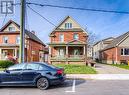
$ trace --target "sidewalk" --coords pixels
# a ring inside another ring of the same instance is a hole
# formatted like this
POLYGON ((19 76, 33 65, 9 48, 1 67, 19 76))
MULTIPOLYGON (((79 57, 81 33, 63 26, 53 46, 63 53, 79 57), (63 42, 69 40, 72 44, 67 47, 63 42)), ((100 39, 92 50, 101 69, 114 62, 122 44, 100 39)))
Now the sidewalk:
POLYGON ((129 74, 69 74, 65 76, 70 79, 76 78, 74 79, 80 79, 93 80, 129 80, 129 74))
POLYGON ((103 64, 101 64, 97 63, 94 69, 99 73, 97 74, 129 74, 129 70, 124 69, 117 67, 109 65, 103 64))

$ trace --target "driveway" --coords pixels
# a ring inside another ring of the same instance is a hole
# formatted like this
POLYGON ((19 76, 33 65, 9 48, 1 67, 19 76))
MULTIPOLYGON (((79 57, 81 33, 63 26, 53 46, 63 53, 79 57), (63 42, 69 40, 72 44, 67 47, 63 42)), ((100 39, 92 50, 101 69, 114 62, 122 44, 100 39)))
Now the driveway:
POLYGON ((99 75, 100 74, 129 74, 129 70, 124 69, 113 66, 102 64, 97 63, 95 67, 95 68, 99 75))
POLYGON ((72 79, 70 80, 66 80, 66 82, 62 85, 53 86, 51 87, 47 90, 43 90, 43 91, 33 87, 6 87, 0 88, 0 95, 128 95, 129 91, 129 81, 120 81, 116 80, 112 81, 102 80, 103 81, 93 80, 82 80, 72 79))

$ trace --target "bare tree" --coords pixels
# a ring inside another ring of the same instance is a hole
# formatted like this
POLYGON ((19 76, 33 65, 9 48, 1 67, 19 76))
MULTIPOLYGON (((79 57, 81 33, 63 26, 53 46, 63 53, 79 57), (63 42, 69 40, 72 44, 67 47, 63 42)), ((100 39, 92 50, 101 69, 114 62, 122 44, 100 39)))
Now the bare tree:
POLYGON ((88 33, 88 42, 87 40, 88 44, 88 45, 92 45, 99 40, 98 36, 94 33, 91 31, 87 29, 85 29, 88 33))

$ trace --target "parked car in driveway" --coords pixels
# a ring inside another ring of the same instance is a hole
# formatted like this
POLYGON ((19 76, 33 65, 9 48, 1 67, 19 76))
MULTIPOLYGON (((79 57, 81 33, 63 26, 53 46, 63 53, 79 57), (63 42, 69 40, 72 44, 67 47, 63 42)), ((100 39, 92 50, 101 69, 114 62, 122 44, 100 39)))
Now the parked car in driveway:
POLYGON ((40 89, 43 90, 47 89, 50 85, 59 84, 63 82, 64 82, 65 78, 64 68, 63 70, 63 68, 59 68, 52 65, 47 65, 49 64, 36 62, 34 63, 23 63, 14 65, 1 72, 0 73, 0 86, 36 86, 40 89))

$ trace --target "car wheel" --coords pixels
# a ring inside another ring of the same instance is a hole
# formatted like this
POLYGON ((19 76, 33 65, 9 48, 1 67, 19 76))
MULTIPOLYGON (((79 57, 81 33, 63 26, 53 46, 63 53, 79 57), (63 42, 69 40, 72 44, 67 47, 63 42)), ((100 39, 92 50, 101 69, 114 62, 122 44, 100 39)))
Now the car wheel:
POLYGON ((49 82, 47 78, 41 77, 43 78, 38 79, 37 83, 37 87, 42 90, 46 90, 49 86, 49 82))

